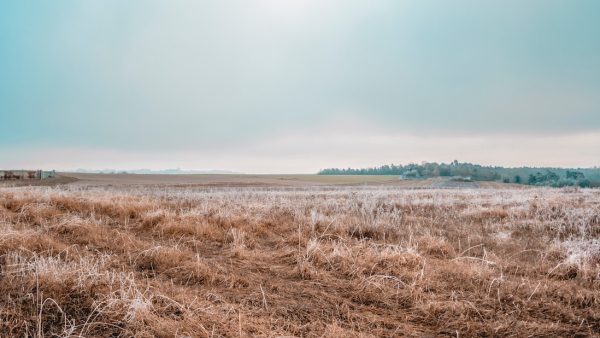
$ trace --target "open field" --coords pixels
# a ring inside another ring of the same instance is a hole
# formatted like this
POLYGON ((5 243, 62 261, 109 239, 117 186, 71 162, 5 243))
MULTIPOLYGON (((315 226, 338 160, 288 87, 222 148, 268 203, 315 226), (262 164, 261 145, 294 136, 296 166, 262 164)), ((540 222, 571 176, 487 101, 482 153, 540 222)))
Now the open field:
POLYGON ((34 186, 53 186, 69 184, 80 181, 76 178, 65 175, 57 175, 57 177, 44 179, 42 180, 37 179, 19 180, 4 180, 0 181, 0 188, 5 187, 11 187, 34 186))
POLYGON ((264 175, 230 174, 186 174, 172 175, 150 174, 99 174, 77 173, 66 173, 61 174, 79 180, 79 184, 108 185, 165 185, 188 186, 225 187, 268 186, 300 186, 323 185, 340 184, 344 185, 365 184, 378 184, 395 183, 400 180, 396 176, 374 175, 373 176, 357 175, 326 176, 305 174, 303 175, 264 175))
POLYGON ((300 176, 284 180, 286 184, 267 184, 279 177, 240 178, 222 182, 218 177, 209 182, 169 181, 167 185, 128 180, 127 184, 103 181, 103 174, 92 184, 89 177, 65 186, 0 188, 0 331, 3 337, 37 336, 42 337, 190 337, 303 336, 307 337, 436 336, 600 336, 600 190, 540 188, 500 189, 494 184, 473 189, 407 189, 389 184, 359 185, 361 181, 323 182, 321 186, 300 176))
POLYGON ((486 182, 454 182, 447 178, 434 178, 414 180, 403 180, 395 175, 316 175, 312 174, 280 175, 223 174, 179 174, 175 175, 155 174, 101 174, 79 173, 59 173, 55 179, 14 181, 0 181, 0 187, 13 186, 53 186, 67 184, 82 186, 154 186, 188 188, 245 187, 303 187, 326 186, 350 186, 373 185, 406 188, 425 189, 434 188, 438 189, 453 188, 527 188, 523 185, 509 184, 490 181, 486 182))
POLYGON ((152 174, 101 174, 79 173, 59 173, 56 179, 39 181, 12 181, 0 182, 0 186, 15 186, 38 185, 54 186, 60 184, 71 184, 81 186, 148 186, 197 187, 287 187, 338 186, 349 186, 372 185, 390 186, 404 188, 501 188, 516 187, 525 188, 526 186, 493 182, 453 182, 446 178, 434 178, 418 180, 402 180, 396 175, 316 175, 312 174, 280 175, 223 174, 192 174, 188 175, 182 174, 174 175, 152 174))

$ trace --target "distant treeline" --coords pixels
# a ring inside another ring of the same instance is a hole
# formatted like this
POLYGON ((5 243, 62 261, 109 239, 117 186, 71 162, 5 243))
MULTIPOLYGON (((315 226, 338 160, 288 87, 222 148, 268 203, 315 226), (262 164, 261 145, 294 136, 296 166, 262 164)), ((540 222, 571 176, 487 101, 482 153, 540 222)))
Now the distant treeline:
POLYGON ((508 183, 527 184, 531 185, 560 187, 567 186, 592 187, 600 187, 600 168, 580 168, 576 169, 558 168, 533 168, 529 167, 513 168, 486 166, 468 163, 461 163, 454 161, 448 164, 444 163, 432 163, 397 165, 392 164, 376 167, 355 169, 351 168, 344 169, 332 168, 322 170, 317 174, 324 175, 397 175, 405 179, 420 179, 436 177, 459 177, 476 181, 498 181, 508 183))

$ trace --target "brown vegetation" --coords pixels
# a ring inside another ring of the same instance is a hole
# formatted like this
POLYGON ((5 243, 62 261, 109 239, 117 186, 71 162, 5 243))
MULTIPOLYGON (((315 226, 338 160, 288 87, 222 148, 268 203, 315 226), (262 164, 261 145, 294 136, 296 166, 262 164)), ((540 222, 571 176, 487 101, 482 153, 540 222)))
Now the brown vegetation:
POLYGON ((362 337, 377 336, 598 336, 600 325, 600 191, 543 189, 505 190, 405 190, 387 187, 225 188, 129 187, 57 187, 5 188, 0 190, 0 332, 6 337, 41 336, 231 337, 250 336, 362 337))

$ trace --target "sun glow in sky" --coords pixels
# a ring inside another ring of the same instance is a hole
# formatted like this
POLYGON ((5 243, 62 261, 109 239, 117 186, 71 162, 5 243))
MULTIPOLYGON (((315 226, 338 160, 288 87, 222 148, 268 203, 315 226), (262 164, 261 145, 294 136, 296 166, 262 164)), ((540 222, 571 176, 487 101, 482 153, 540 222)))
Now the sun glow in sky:
POLYGON ((270 14, 277 16, 297 16, 306 15, 308 11, 313 11, 321 9, 329 3, 327 1, 307 0, 258 0, 257 2, 260 7, 265 10, 270 14))
POLYGON ((219 169, 249 172, 280 173, 314 172, 323 167, 369 166, 390 163, 457 160, 499 165, 600 166, 600 2, 590 0, 568 1, 548 0, 480 2, 474 1, 243 0, 171 1, 63 1, 55 2, 35 1, 3 1, 0 8, 0 167, 38 167, 68 170, 79 168, 154 168, 219 169))

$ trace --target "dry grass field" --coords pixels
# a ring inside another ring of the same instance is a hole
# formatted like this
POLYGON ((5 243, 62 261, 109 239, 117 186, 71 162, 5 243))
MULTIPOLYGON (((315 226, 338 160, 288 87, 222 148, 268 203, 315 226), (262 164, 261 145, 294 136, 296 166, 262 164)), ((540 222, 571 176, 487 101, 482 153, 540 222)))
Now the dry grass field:
POLYGON ((375 175, 312 175, 308 174, 302 175, 259 175, 237 174, 188 174, 172 175, 150 174, 100 174, 78 173, 64 173, 63 176, 78 180, 78 184, 89 185, 115 185, 119 186, 128 185, 165 185, 183 187, 246 187, 261 186, 266 187, 289 186, 341 185, 380 184, 415 184, 416 181, 400 181, 397 176, 375 175))
POLYGON ((600 323, 600 190, 489 188, 481 189, 409 189, 387 185, 349 186, 224 186, 137 185, 79 184, 51 187, 0 187, 0 332, 3 337, 210 337, 286 336, 309 337, 482 336, 598 336, 600 323))

